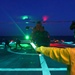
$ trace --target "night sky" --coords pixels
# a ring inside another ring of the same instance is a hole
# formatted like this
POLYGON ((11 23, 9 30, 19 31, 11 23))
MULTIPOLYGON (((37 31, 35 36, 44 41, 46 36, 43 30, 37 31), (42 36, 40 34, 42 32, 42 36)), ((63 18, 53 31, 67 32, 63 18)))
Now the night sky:
POLYGON ((45 23, 43 23, 43 25, 45 28, 50 34, 50 35, 57 36, 73 35, 73 30, 70 30, 70 26, 73 20, 74 22, 75 18, 75 0, 0 0, 0 36, 19 36, 23 35, 22 36, 26 33, 28 32, 31 33, 31 29, 27 30, 24 28, 27 26, 33 26, 33 27, 37 24, 34 22, 37 22, 39 20, 43 22, 45 17, 46 17, 45 23), (24 19, 21 17, 26 16, 27 18, 28 19, 24 19))

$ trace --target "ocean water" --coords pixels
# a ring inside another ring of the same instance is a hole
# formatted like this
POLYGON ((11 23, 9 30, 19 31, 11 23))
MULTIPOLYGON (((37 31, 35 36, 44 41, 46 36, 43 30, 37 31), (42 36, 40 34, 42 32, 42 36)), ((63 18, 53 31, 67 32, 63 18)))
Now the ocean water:
MULTIPOLYGON (((53 39, 58 40, 70 41, 74 41, 74 37, 72 36, 50 36, 50 40, 55 40, 53 39)), ((25 40, 25 37, 23 36, 0 36, 0 41, 4 40, 2 39, 14 40, 17 38, 19 38, 21 40, 25 40)))
POLYGON ((59 40, 70 41, 74 41, 74 36, 52 36, 50 37, 52 41, 54 39, 59 40))

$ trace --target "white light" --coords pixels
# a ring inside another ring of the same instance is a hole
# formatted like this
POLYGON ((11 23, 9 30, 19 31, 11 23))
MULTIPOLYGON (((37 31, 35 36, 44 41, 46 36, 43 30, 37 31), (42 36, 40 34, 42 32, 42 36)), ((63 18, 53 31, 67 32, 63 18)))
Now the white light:
POLYGON ((31 42, 30 44, 32 45, 35 50, 36 48, 35 44, 31 42))
POLYGON ((38 55, 41 56, 41 54, 38 55))

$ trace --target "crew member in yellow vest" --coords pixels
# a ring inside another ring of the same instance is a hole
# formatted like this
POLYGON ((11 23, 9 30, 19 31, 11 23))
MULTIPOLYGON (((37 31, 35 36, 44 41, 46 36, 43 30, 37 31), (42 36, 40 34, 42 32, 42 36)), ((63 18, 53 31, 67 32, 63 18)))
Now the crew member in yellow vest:
POLYGON ((52 47, 48 47, 40 46, 42 47, 37 47, 36 50, 38 52, 40 52, 45 55, 53 59, 54 60, 59 61, 57 62, 61 62, 67 65, 67 75, 75 75, 75 48, 69 48, 71 47, 62 48, 52 47))

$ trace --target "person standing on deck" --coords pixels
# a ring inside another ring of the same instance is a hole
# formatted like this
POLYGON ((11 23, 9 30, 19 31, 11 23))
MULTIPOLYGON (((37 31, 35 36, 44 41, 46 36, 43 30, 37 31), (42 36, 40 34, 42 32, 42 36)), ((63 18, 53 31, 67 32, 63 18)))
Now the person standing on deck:
POLYGON ((36 51, 41 53, 51 58, 52 58, 52 59, 65 64, 67 65, 67 75, 75 75, 75 48, 65 47, 67 48, 61 48, 53 47, 49 47, 39 46, 41 47, 37 47, 36 50, 36 51))

